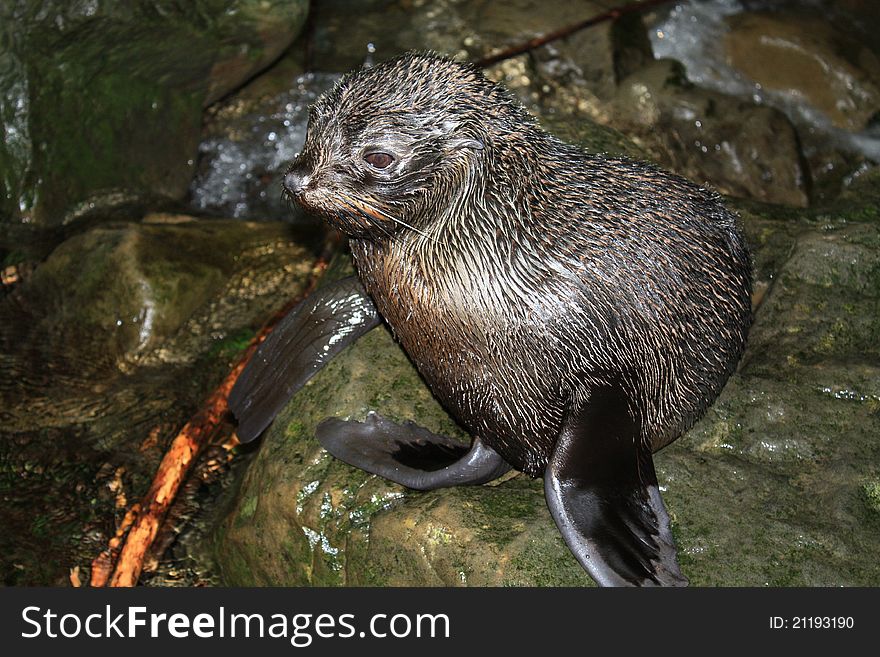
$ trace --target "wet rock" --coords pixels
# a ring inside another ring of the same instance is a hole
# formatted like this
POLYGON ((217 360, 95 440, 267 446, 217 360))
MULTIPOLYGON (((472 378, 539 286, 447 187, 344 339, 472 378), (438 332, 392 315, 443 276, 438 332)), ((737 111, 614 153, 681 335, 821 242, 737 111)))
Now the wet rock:
POLYGON ((288 220, 299 223, 307 220, 299 209, 282 195, 281 181, 286 168, 301 148, 304 141, 309 108, 319 95, 331 87, 339 78, 339 74, 304 73, 293 54, 286 57, 268 72, 211 109, 204 124, 196 174, 190 188, 190 204, 194 211, 221 216, 263 220, 269 218, 288 220))
MULTIPOLYGON (((533 0, 518 0, 502 3, 482 1, 460 2, 445 0, 430 3, 414 2, 388 3, 378 0, 359 4, 359 20, 353 24, 346 10, 349 4, 346 0, 332 0, 316 6, 313 63, 318 71, 345 71, 361 66, 366 58, 385 59, 406 50, 427 48, 468 60, 476 60, 491 53, 605 12, 616 4, 614 0, 594 0, 576 3, 544 3, 537 12, 533 0), (363 44, 363 50, 337 47, 341 39, 354 44, 363 44)), ((611 46, 611 22, 591 30, 581 31, 556 46, 577 57, 579 75, 601 87, 613 84, 614 73, 613 50, 611 46)))
POLYGON ((648 35, 646 26, 640 13, 634 12, 622 16, 612 22, 612 30, 611 35, 613 43, 615 77, 618 82, 648 65, 655 59, 652 46, 648 35))
POLYGON ((709 184, 722 193, 774 203, 803 207, 808 204, 808 178, 795 129, 782 112, 769 107, 756 106, 748 101, 695 87, 686 81, 678 64, 671 60, 658 60, 621 81, 617 97, 613 103, 613 125, 640 143, 661 164, 697 182, 709 184))
POLYGON ((211 389, 227 374, 233 360, 278 306, 301 293, 314 259, 314 238, 303 240, 284 225, 233 221, 198 221, 188 217, 149 215, 144 223, 105 223, 64 241, 26 280, 0 299, 0 512, 0 580, 8 584, 63 584, 71 567, 79 565, 86 579, 90 561, 105 547, 126 507, 144 495, 166 446, 211 389))
MULTIPOLYGON (((611 131, 624 133, 638 148, 629 147, 629 156, 653 160, 697 182, 705 183, 726 194, 763 201, 803 207, 809 203, 811 178, 798 133, 782 111, 754 104, 751 98, 742 98, 700 88, 688 82, 682 67, 673 60, 654 61, 641 19, 633 18, 608 30, 602 49, 608 57, 597 57, 575 50, 569 42, 551 44, 534 52, 493 66, 487 73, 508 86, 551 127, 598 123, 611 131), (604 68, 603 81, 584 72, 583 61, 591 61, 604 68)), ((610 153, 628 152, 611 144, 610 153)))
MULTIPOLYGON (((4 339, 40 352, 50 362, 75 357, 77 366, 91 370, 109 367, 124 370, 138 362, 168 351, 168 343, 205 303, 227 287, 243 245, 257 241, 265 250, 266 235, 274 235, 278 245, 284 245, 283 228, 253 224, 232 225, 228 222, 200 222, 185 216, 149 215, 144 222, 101 226, 62 242, 36 270, 26 285, 7 301, 6 310, 19 319, 4 332, 4 339)), ((192 325, 191 330, 203 333, 224 328, 238 329, 226 323, 215 326, 192 325)))
POLYGON ((757 105, 765 105, 783 111, 796 128, 804 161, 809 172, 811 202, 818 205, 834 199, 853 173, 880 160, 880 142, 870 124, 876 103, 878 42, 874 22, 875 7, 859 0, 845 3, 824 0, 808 3, 788 2, 776 3, 773 14, 756 10, 756 3, 733 0, 696 0, 673 4, 646 17, 655 56, 681 61, 688 80, 698 86, 757 105), (828 112, 838 116, 834 122, 828 112))
POLYGON ((52 226, 114 207, 140 208, 183 198, 191 177, 198 142, 202 108, 236 87, 277 57, 296 35, 305 18, 306 3, 244 0, 232 4, 215 1, 193 5, 158 0, 137 6, 87 3, 6 2, 0 10, 0 110, 6 134, 0 149, 0 221, 16 220, 52 226))
POLYGON ((827 21, 805 16, 780 16, 767 13, 744 13, 727 18, 730 29, 725 38, 724 46, 731 65, 768 90, 804 97, 809 105, 823 113, 838 128, 856 131, 864 129, 880 103, 880 59, 872 52, 851 39, 850 35, 837 32, 827 21))
POLYGON ((877 479, 880 448, 876 437, 880 431, 880 332, 878 296, 880 269, 880 225, 853 221, 856 215, 825 213, 802 216, 793 232, 790 217, 775 218, 771 209, 758 214, 742 210, 753 241, 758 244, 759 278, 773 282, 757 314, 743 363, 707 416, 678 445, 683 451, 665 450, 658 460, 669 481, 668 505, 676 506, 677 536, 683 555, 682 566, 694 582, 716 585, 874 585, 880 581, 880 567, 872 556, 880 547, 880 521, 870 494, 877 479))

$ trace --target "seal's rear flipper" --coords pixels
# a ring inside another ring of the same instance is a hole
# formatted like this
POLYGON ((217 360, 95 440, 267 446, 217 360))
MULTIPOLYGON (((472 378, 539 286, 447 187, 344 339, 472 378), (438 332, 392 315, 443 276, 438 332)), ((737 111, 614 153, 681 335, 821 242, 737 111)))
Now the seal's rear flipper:
POLYGON ((475 485, 485 483, 499 477, 510 469, 499 454, 476 438, 470 448, 453 439, 433 433, 410 422, 402 426, 371 412, 363 423, 332 418, 319 423, 316 433, 317 438, 327 451, 342 461, 410 488, 424 490, 461 485, 475 485))
POLYGON ((687 580, 680 572, 667 514, 659 492, 650 449, 640 443, 638 423, 632 419, 623 394, 618 388, 610 387, 592 391, 588 402, 579 408, 570 409, 545 472, 545 496, 552 515, 566 542, 581 564, 601 586, 687 585, 687 580))
POLYGON ((338 352, 381 322, 381 317, 357 278, 349 277, 335 282, 315 292, 292 309, 271 332, 248 363, 229 395, 228 406, 238 421, 237 436, 242 443, 252 441, 266 428, 291 397, 338 352))

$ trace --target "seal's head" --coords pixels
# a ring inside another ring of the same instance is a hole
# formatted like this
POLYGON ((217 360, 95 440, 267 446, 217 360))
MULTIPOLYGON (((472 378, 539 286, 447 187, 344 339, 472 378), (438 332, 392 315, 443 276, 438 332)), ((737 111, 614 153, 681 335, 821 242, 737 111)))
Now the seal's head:
POLYGON ((285 191, 307 210, 316 213, 351 237, 382 239, 403 230, 420 231, 473 186, 481 161, 490 156, 491 147, 507 132, 520 132, 535 121, 505 89, 486 79, 477 68, 431 54, 412 53, 348 75, 312 107, 304 148, 284 176, 285 191), (486 121, 487 109, 494 120, 486 121))

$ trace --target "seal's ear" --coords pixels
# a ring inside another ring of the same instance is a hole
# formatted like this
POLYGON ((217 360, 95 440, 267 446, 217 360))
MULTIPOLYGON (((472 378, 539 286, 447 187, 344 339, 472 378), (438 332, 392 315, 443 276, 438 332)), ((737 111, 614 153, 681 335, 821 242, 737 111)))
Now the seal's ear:
POLYGON ((463 138, 459 138, 450 140, 449 145, 454 151, 463 148, 468 148, 476 150, 483 150, 485 146, 483 141, 479 139, 463 138))
POLYGON ((463 122, 456 120, 451 120, 447 119, 442 122, 441 127, 443 132, 447 139, 447 144, 450 150, 458 150, 463 148, 467 148, 475 150, 482 150, 486 147, 483 139, 462 133, 472 133, 477 131, 470 128, 470 122, 463 122))

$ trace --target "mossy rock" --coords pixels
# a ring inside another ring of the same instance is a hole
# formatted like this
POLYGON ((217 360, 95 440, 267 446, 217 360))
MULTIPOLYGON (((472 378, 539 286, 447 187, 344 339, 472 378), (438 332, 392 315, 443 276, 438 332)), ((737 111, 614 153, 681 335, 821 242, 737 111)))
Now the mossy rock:
POLYGON ((34 310, 24 328, 30 339, 40 342, 40 349, 51 361, 75 351, 80 362, 92 368, 109 364, 119 366, 157 348, 174 335, 204 302, 218 294, 235 266, 240 246, 253 238, 256 225, 242 222, 190 222, 178 224, 126 223, 100 226, 66 240, 56 248, 19 292, 23 305, 34 310))
POLYGON ((277 57, 295 37, 305 18, 307 3, 240 0, 231 4, 215 0, 193 4, 164 1, 108 3, 89 9, 63 2, 18 2, 0 9, 0 116, 10 129, 0 148, 0 221, 23 220, 43 225, 55 225, 120 206, 141 208, 183 198, 191 179, 197 151, 203 107, 235 88, 277 57))

